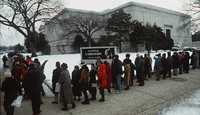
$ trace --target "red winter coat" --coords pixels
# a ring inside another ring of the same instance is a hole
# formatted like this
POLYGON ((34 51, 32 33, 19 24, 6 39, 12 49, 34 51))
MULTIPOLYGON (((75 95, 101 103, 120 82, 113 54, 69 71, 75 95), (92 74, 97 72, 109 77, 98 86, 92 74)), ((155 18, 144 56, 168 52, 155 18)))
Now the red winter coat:
POLYGON ((100 67, 98 73, 97 71, 97 75, 99 83, 99 87, 106 87, 107 83, 107 78, 106 69, 106 65, 102 64, 100 64, 100 67))
POLYGON ((107 82, 106 89, 110 89, 111 87, 111 69, 110 65, 107 65, 106 68, 107 78, 107 82))

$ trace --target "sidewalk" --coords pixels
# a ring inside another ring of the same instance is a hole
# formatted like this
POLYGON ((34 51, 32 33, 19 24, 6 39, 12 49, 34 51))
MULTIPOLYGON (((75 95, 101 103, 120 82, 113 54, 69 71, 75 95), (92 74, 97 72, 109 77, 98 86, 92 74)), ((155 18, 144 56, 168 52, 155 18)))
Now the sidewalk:
MULTIPOLYGON (((71 104, 68 105, 69 111, 62 111, 61 108, 62 107, 61 103, 57 104, 50 103, 55 99, 50 97, 42 97, 44 104, 41 105, 42 115, 64 115, 68 114, 81 115, 133 115, 156 115, 166 107, 170 107, 181 100, 195 93, 195 91, 200 89, 200 70, 196 71, 191 69, 189 74, 182 74, 175 77, 178 78, 183 78, 188 80, 186 81, 176 81, 168 79, 159 81, 155 81, 155 75, 151 76, 154 77, 145 82, 145 86, 141 87, 134 81, 134 86, 129 88, 131 90, 124 90, 119 94, 115 94, 114 92, 110 95, 105 95, 105 99, 106 101, 102 103, 98 102, 98 99, 100 99, 100 95, 98 90, 97 97, 97 101, 90 101, 90 105, 83 105, 79 102, 75 101, 77 107, 75 109, 71 109, 71 104)), ((21 107, 15 109, 15 115, 32 115, 31 100, 23 100, 21 107)), ((1 115, 5 115, 5 111, 2 105, 1 111, 1 115)), ((84 97, 82 95, 82 102, 84 97)), ((105 90, 105 94, 108 92, 105 90)), ((175 78, 174 76, 171 78, 175 78)))

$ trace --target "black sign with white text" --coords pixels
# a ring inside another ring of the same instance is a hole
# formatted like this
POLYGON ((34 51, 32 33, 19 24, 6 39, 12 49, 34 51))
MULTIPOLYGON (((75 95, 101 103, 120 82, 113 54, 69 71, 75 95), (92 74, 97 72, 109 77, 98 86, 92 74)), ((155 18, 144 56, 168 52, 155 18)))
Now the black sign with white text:
POLYGON ((115 48, 114 47, 110 47, 106 48, 106 47, 101 48, 103 47, 95 48, 89 47, 91 48, 86 49, 82 49, 82 59, 98 59, 96 58, 101 57, 101 59, 112 59, 115 53, 115 48))

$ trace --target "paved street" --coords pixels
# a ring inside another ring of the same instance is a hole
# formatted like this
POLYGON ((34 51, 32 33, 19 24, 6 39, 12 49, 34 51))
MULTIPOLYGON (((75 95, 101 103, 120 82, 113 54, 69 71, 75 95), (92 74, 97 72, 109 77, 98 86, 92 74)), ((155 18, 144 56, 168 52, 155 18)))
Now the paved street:
MULTIPOLYGON (((168 79, 159 81, 155 81, 155 76, 147 81, 145 81, 145 86, 141 87, 134 81, 134 86, 129 88, 131 90, 124 90, 119 94, 115 94, 114 92, 110 95, 105 96, 106 101, 102 103, 98 102, 98 99, 100 99, 100 95, 98 91, 96 102, 91 100, 89 105, 83 105, 79 102, 75 101, 77 107, 75 109, 71 109, 71 105, 68 105, 69 111, 63 111, 59 108, 63 107, 61 103, 57 104, 52 104, 53 98, 51 97, 42 97, 44 104, 41 105, 42 115, 64 115, 68 114, 81 115, 118 115, 156 115, 166 107, 169 107, 175 104, 181 100, 195 93, 195 91, 200 89, 200 70, 191 70, 189 74, 183 74, 171 78, 182 78, 187 80, 185 81, 176 81, 168 79)), ((15 108, 15 115, 31 115, 32 113, 31 104, 31 100, 23 100, 21 108, 15 108)), ((1 106, 1 115, 5 115, 5 112, 3 106, 1 106)), ((81 100, 83 102, 83 95, 81 100)), ((3 98, 3 92, 1 96, 3 98)), ((107 93, 107 90, 104 91, 107 93)))

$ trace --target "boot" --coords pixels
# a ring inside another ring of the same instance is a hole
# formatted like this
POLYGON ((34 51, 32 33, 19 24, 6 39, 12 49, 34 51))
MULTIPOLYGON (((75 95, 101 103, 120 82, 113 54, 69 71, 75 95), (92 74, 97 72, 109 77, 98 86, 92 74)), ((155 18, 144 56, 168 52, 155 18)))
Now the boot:
POLYGON ((80 102, 83 104, 89 104, 89 100, 87 101, 80 102))
POLYGON ((128 85, 125 89, 124 87, 124 90, 129 90, 129 86, 128 85))
POLYGON ((105 96, 104 95, 100 95, 103 97, 98 101, 101 102, 105 102, 105 96))
POLYGON ((80 101, 81 99, 81 97, 79 97, 77 101, 80 101))
POLYGON ((96 94, 94 93, 92 93, 92 97, 90 99, 91 101, 96 100, 96 94))
POLYGON ((64 108, 61 108, 61 110, 66 111, 68 110, 67 105, 68 104, 64 104, 64 108))
POLYGON ((72 108, 75 108, 76 106, 74 102, 70 103, 72 104, 72 108))

